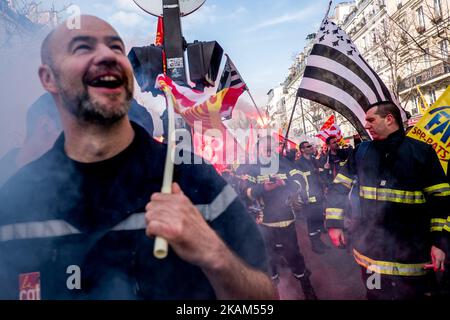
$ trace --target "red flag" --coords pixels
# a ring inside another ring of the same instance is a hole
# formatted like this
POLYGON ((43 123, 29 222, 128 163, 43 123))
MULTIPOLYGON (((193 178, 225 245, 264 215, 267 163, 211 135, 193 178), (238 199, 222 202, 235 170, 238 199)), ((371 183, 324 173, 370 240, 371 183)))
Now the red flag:
MULTIPOLYGON (((192 105, 193 101, 179 91, 188 89, 191 96, 197 96, 201 94, 191 89, 181 87, 172 82, 170 78, 164 75, 157 76, 157 86, 173 99, 175 112, 179 113, 193 130, 194 147, 194 151, 216 166, 216 170, 220 164, 231 164, 237 161, 238 156, 245 153, 236 140, 233 135, 231 135, 222 121, 220 112, 222 102, 228 98, 228 94, 234 90, 231 88, 225 89, 218 93, 209 97, 204 101, 196 105, 192 105)), ((203 94, 202 99, 207 96, 203 94)))
POLYGON ((164 33, 163 24, 163 19, 162 17, 158 17, 157 29, 155 41, 155 45, 158 46, 163 46, 164 33))
MULTIPOLYGON (((283 135, 278 132, 273 132, 273 137, 275 138, 279 145, 277 152, 281 152, 281 147, 282 149, 283 144, 286 139, 283 135)), ((288 150, 295 149, 297 148, 297 144, 291 140, 289 139, 287 139, 286 145, 286 149, 288 150)))
POLYGON ((342 132, 340 128, 335 122, 335 116, 331 115, 321 128, 318 134, 316 134, 316 137, 320 138, 322 141, 326 142, 326 139, 330 136, 335 136, 337 140, 337 141, 342 142, 343 138, 342 132))
POLYGON ((175 111, 183 116, 188 124, 192 127, 195 121, 201 121, 204 128, 209 129, 213 128, 220 129, 223 127, 222 118, 226 117, 229 111, 228 106, 235 104, 240 94, 240 89, 230 87, 224 89, 212 96, 190 88, 179 86, 167 76, 163 75, 159 75, 157 78, 156 85, 160 88, 167 87, 171 89, 172 94, 177 102, 176 109, 175 111))
MULTIPOLYGON (((162 17, 158 17, 157 29, 155 41, 155 45, 158 46, 163 46, 164 42, 164 36, 163 19, 162 17)), ((163 69, 164 75, 166 72, 166 59, 165 52, 163 49, 162 53, 163 63, 163 69)))

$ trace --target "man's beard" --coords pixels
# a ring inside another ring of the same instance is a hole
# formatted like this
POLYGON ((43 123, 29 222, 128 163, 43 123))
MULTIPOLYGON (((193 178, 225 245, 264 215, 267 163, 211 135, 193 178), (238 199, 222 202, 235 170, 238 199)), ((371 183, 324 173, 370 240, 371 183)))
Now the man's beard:
MULTIPOLYGON (((109 108, 102 103, 94 99, 89 93, 86 85, 83 86, 83 91, 73 95, 73 90, 60 87, 60 94, 66 109, 78 119, 84 122, 94 124, 105 126, 109 126, 121 120, 128 112, 130 108, 133 95, 133 91, 127 80, 124 84, 126 95, 123 104, 116 108, 109 108)), ((115 99, 121 99, 120 94, 112 98, 115 99)))

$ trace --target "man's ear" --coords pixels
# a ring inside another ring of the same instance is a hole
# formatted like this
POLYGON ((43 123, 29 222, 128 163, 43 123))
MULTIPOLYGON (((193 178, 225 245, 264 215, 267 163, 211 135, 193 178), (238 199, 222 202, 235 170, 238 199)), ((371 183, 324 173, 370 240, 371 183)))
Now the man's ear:
POLYGON ((395 120, 392 114, 390 114, 390 113, 386 115, 385 120, 387 124, 387 125, 391 125, 391 124, 395 123, 395 120))
POLYGON ((55 77, 53 72, 49 66, 45 64, 44 64, 39 67, 39 71, 38 72, 41 83, 45 90, 51 93, 56 94, 58 91, 58 87, 57 89, 55 77))

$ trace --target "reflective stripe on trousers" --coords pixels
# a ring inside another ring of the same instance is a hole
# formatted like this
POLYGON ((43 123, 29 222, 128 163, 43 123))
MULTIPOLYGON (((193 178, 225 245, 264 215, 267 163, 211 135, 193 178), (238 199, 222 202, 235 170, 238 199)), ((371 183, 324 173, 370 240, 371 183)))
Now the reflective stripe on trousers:
POLYGON ((369 258, 365 256, 360 253, 355 249, 353 249, 353 254, 355 259, 358 264, 371 271, 376 273, 389 275, 406 276, 418 276, 425 275, 428 271, 423 267, 431 262, 427 262, 415 264, 405 264, 392 262, 382 261, 377 261, 369 258))

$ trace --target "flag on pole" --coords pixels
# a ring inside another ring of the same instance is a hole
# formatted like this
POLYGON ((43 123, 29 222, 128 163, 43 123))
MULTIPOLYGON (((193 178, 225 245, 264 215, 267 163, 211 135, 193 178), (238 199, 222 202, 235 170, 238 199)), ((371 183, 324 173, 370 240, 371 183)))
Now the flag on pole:
POLYGON ((323 142, 326 142, 326 139, 331 136, 334 136, 338 142, 341 142, 343 139, 342 131, 338 125, 335 121, 335 116, 331 115, 326 122, 325 122, 316 136, 316 137, 320 138, 323 142))
MULTIPOLYGON (((227 118, 230 114, 236 103, 238 98, 241 93, 241 89, 232 87, 227 87, 213 95, 190 88, 178 85, 168 77, 164 75, 159 75, 155 85, 159 88, 162 83, 170 88, 179 105, 179 110, 175 110, 186 118, 187 116, 186 122, 198 120, 202 120, 206 121, 208 114, 215 114, 210 120, 216 123, 222 123, 222 118, 227 118)), ((211 123, 212 128, 216 128, 213 123, 211 123)), ((209 126, 210 122, 204 123, 209 126)))
POLYGON ((419 95, 418 102, 420 114, 422 114, 423 115, 429 107, 429 106, 422 93, 418 85, 416 88, 419 95))
POLYGON ((222 107, 222 114, 225 119, 231 118, 231 114, 234 107, 239 97, 247 88, 245 83, 237 70, 237 69, 227 54, 225 54, 227 59, 225 65, 219 84, 217 88, 217 93, 227 88, 233 89, 233 96, 229 98, 229 100, 224 103, 222 107))
MULTIPOLYGON (((160 46, 162 47, 164 43, 164 37, 163 18, 158 16, 157 29, 155 40, 155 44, 156 46, 160 46)), ((166 71, 166 57, 164 49, 162 52, 163 66, 163 72, 165 75, 166 71)))
POLYGON ((385 101, 392 102, 401 108, 402 117, 406 121, 406 115, 395 96, 390 91, 377 74, 362 57, 356 46, 345 32, 333 22, 325 18, 322 23, 307 61, 305 71, 297 93, 298 96, 320 103, 333 109, 340 113, 355 127, 362 137, 370 137, 364 128, 365 120, 365 113, 374 103, 385 101))
POLYGON ((234 137, 228 130, 222 121, 221 110, 222 103, 228 99, 229 93, 236 89, 230 88, 226 88, 214 95, 210 96, 202 102, 194 105, 185 105, 190 100, 185 97, 179 99, 175 93, 180 95, 179 88, 167 75, 159 75, 157 78, 157 87, 165 92, 169 91, 174 101, 174 110, 181 115, 186 122, 193 130, 194 144, 194 151, 215 165, 220 164, 230 164, 236 162, 238 156, 244 154, 244 152, 234 137), (208 129, 216 129, 214 132, 208 129))
POLYGON ((155 88, 161 88, 163 82, 163 86, 168 86, 171 90, 173 95, 179 104, 183 108, 189 108, 194 106, 207 100, 210 96, 209 94, 187 87, 179 85, 166 75, 160 74, 157 78, 155 84, 155 88))
POLYGON ((224 89, 225 88, 233 88, 246 90, 247 89, 246 85, 244 81, 237 70, 237 69, 227 54, 225 54, 226 58, 227 58, 223 72, 218 86, 217 91, 218 92, 224 89))
POLYGON ((164 33, 163 26, 163 18, 158 16, 157 29, 155 41, 155 45, 158 46, 163 46, 164 33))
POLYGON ((272 135, 277 142, 278 144, 276 151, 280 153, 283 151, 283 145, 286 144, 286 146, 285 150, 290 150, 297 149, 297 144, 293 141, 289 139, 286 139, 286 137, 278 131, 274 131, 272 134, 272 135))
POLYGON ((449 85, 442 95, 438 99, 426 112, 412 129, 408 132, 407 136, 430 144, 436 152, 444 170, 447 174, 450 155, 450 87, 449 85))

